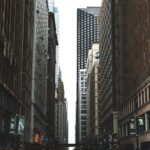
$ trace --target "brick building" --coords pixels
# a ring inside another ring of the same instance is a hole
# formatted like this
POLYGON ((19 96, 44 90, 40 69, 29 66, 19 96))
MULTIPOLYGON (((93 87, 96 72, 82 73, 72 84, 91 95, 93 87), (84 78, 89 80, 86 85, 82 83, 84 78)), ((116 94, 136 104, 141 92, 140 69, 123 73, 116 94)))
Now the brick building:
POLYGON ((149 129, 150 131, 150 14, 150 1, 146 0, 138 1, 140 0, 118 0, 116 6, 116 30, 117 36, 116 40, 117 56, 117 74, 118 78, 117 83, 117 98, 119 101, 119 135, 120 141, 122 148, 128 149, 132 149, 136 148, 139 142, 139 146, 145 150, 150 146, 149 129), (137 118, 142 117, 144 121, 143 130, 136 121, 135 125, 135 133, 131 133, 131 129, 130 126, 131 122, 131 118, 135 118, 137 115, 137 118), (138 137, 134 136, 138 133, 138 137))

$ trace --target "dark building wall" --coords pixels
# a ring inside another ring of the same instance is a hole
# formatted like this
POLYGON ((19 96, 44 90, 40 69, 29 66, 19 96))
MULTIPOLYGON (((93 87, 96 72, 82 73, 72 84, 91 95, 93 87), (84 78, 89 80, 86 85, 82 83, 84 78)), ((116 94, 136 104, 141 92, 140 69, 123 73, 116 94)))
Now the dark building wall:
MULTIPOLYGON (((129 122, 131 117, 135 117, 136 113, 139 117, 140 115, 145 116, 145 133, 141 136, 139 136, 139 143, 144 141, 145 143, 150 141, 149 137, 149 132, 147 132, 149 129, 149 125, 146 123, 149 122, 149 109, 150 77, 150 19, 150 1, 144 0, 140 1, 134 0, 118 0, 116 11, 116 30, 117 36, 116 40, 117 46, 117 73, 118 77, 117 86, 117 97, 119 101, 119 111, 120 117, 119 124, 120 128, 119 131, 120 139, 120 143, 128 146, 130 144, 137 144, 137 140, 135 136, 131 137, 130 134, 129 122)), ((143 145, 144 147, 144 142, 143 145)))
POLYGON ((113 16, 114 10, 114 1, 104 0, 102 2, 102 4, 100 14, 100 62, 99 71, 100 91, 100 114, 102 135, 104 136, 105 134, 107 135, 113 133, 113 111, 116 111, 116 100, 115 93, 116 95, 115 86, 115 80, 116 76, 115 71, 115 47, 114 42, 115 44, 114 37, 114 14, 113 16), (103 132, 105 131, 106 133, 103 132))
POLYGON ((32 71, 32 61, 33 43, 33 37, 34 33, 33 29, 34 25, 33 21, 34 19, 34 4, 33 0, 25 0, 24 9, 24 17, 23 32, 24 30, 23 45, 22 62, 22 72, 21 70, 22 76, 21 94, 22 105, 21 106, 21 114, 25 116, 25 131, 24 140, 27 142, 29 142, 29 139, 31 116, 30 117, 31 111, 30 107, 31 101, 31 89, 32 71))
POLYGON ((128 96, 134 93, 135 91, 135 86, 132 80, 134 80, 137 87, 141 85, 143 81, 147 79, 150 75, 150 53, 149 49, 150 47, 150 14, 149 16, 150 10, 150 2, 146 0, 141 1, 131 0, 122 1, 124 0, 119 0, 117 6, 117 30, 118 36, 117 34, 118 52, 118 76, 128 78, 130 79, 123 79, 120 84, 120 87, 117 89, 122 89, 122 95, 124 99, 123 101, 128 98, 128 96))
POLYGON ((58 44, 56 32, 56 28, 55 23, 54 13, 49 12, 49 28, 48 45, 48 55, 49 57, 47 67, 48 74, 47 85, 47 117, 48 123, 47 130, 47 134, 50 140, 51 138, 52 142, 53 143, 54 143, 55 137, 55 75, 56 57, 56 47, 58 44))
POLYGON ((25 126, 24 139, 26 142, 29 141, 30 116, 31 84, 32 57, 33 45, 33 12, 34 4, 33 0, 21 0, 23 1, 15 0, 11 0, 7 1, 1 0, 0 3, 0 15, 2 16, 0 19, 0 136, 0 140, 5 147, 8 142, 14 142, 10 140, 13 139, 9 134, 10 116, 17 114, 22 114, 25 118, 25 126))
POLYGON ((8 0, 10 1, 1 0, 0 3, 0 16, 1 14, 0 23, 0 127, 1 125, 0 132, 0 143, 4 146, 6 146, 6 140, 8 143, 9 139, 9 135, 8 134, 9 130, 10 116, 20 112, 21 98, 21 88, 20 88, 22 83, 21 78, 22 63, 23 41, 23 32, 24 6, 24 0, 21 1, 17 0, 8 0))

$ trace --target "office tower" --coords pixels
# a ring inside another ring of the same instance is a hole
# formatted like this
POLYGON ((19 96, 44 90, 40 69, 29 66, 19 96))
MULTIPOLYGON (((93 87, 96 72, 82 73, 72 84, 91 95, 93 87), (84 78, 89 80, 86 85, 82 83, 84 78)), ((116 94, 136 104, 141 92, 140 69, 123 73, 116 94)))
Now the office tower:
POLYGON ((78 108, 79 104, 79 93, 78 95, 79 89, 79 75, 80 69, 85 69, 86 65, 87 58, 88 52, 88 51, 91 47, 93 42, 99 42, 99 24, 98 20, 99 12, 99 7, 88 7, 86 8, 78 8, 77 11, 77 93, 76 110, 76 140, 77 144, 79 141, 78 136, 79 138, 79 119, 80 117, 78 112, 79 112, 78 108))
POLYGON ((93 43, 92 45, 92 49, 90 49, 88 54, 86 70, 87 74, 87 110, 87 136, 88 142, 92 144, 97 143, 99 143, 100 135, 100 107, 99 90, 99 44, 97 43, 93 43))
POLYGON ((99 42, 99 24, 98 20, 99 12, 99 7, 89 7, 85 8, 77 9, 77 76, 78 78, 79 69, 84 69, 86 67, 86 63, 87 59, 88 51, 91 47, 92 45, 92 43, 99 42))

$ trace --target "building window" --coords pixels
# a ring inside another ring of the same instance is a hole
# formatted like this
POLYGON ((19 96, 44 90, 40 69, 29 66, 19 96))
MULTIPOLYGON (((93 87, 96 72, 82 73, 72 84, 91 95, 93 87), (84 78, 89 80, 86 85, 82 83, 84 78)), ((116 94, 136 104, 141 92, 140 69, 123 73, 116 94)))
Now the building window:
POLYGON ((86 132, 86 126, 82 126, 81 129, 81 130, 85 130, 86 132))
POLYGON ((87 118, 87 116, 81 116, 81 120, 86 120, 87 118))
POLYGON ((86 114, 86 110, 81 110, 81 114, 86 114))
POLYGON ((87 125, 87 121, 83 121, 82 120, 81 125, 87 125))

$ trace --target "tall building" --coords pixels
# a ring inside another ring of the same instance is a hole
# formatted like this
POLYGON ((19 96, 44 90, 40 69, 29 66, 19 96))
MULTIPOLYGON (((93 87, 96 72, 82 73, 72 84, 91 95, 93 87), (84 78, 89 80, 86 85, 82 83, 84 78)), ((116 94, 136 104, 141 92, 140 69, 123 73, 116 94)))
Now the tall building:
POLYGON ((98 20, 99 12, 99 7, 88 7, 86 8, 78 8, 77 11, 77 93, 76 110, 76 140, 77 144, 79 141, 78 136, 79 138, 79 119, 80 117, 78 113, 79 112, 78 108, 79 104, 79 93, 78 95, 79 89, 79 75, 80 69, 85 69, 86 65, 87 58, 88 52, 88 51, 91 47, 93 42, 99 42, 99 24, 98 20))
POLYGON ((150 146, 149 130, 150 128, 150 111, 149 107, 150 95, 150 74, 149 70, 150 62, 149 39, 150 27, 149 14, 150 10, 149 5, 150 2, 145 0, 141 1, 131 0, 121 0, 113 1, 103 0, 102 5, 100 16, 100 30, 101 34, 100 39, 100 90, 101 110, 100 115, 101 115, 102 137, 108 139, 108 137, 112 136, 111 133, 115 133, 118 134, 120 143, 120 149, 127 149, 131 150, 138 149, 142 149, 147 150, 150 146))
POLYGON ((50 12, 49 13, 49 22, 48 20, 49 27, 48 34, 49 32, 48 41, 48 55, 47 72, 48 77, 47 82, 47 135, 50 142, 50 146, 53 147, 55 138, 55 104, 55 87, 56 89, 55 82, 55 77, 56 59, 56 48, 58 44, 56 29, 56 27, 54 13, 50 12))
MULTIPOLYGON (((56 48, 56 60, 55 75, 55 79, 56 89, 58 86, 58 80, 59 76, 58 78, 59 74, 59 44, 56 48)), ((56 29, 58 41, 59 41, 60 33, 59 34, 60 29, 59 18, 59 9, 56 7, 54 7, 55 20, 56 24, 56 29)), ((57 98, 57 95, 56 96, 57 98)))
POLYGON ((93 43, 92 45, 92 49, 89 50, 87 61, 87 65, 86 69, 87 75, 87 111, 88 109, 87 118, 87 134, 88 142, 92 143, 90 144, 99 143, 100 135, 100 107, 99 90, 99 44, 97 43, 93 43))
POLYGON ((47 0, 42 0, 44 1, 39 0, 35 0, 34 3, 34 9, 33 7, 34 13, 34 40, 33 38, 34 45, 33 49, 32 66, 32 80, 31 109, 31 127, 30 138, 30 142, 35 142, 33 141, 35 134, 47 135, 46 134, 46 128, 47 124, 46 115, 47 92, 47 69, 48 49, 48 5, 47 0))
POLYGON ((60 76, 58 77, 60 77, 58 81, 59 81, 58 84, 58 90, 57 88, 58 98, 56 99, 55 108, 55 136, 56 142, 63 144, 64 143, 68 143, 68 123, 67 112, 68 114, 67 106, 67 102, 65 98, 64 97, 64 87, 63 82, 61 78, 61 73, 60 71, 60 76))
MULTIPOLYGON (((115 41, 116 37, 115 28, 115 9, 116 3, 115 5, 115 0, 103 0, 102 3, 100 13, 100 43, 99 41, 100 47, 100 64, 99 68, 100 94, 100 107, 101 113, 100 111, 101 125, 101 132, 102 138, 106 138, 111 137, 112 140, 112 134, 113 135, 117 136, 118 130, 118 108, 117 104, 118 104, 116 97, 116 48, 115 41)), ((111 148, 112 146, 112 141, 111 139, 111 141, 108 147, 111 148)))
POLYGON ((20 114, 25 117, 25 122, 24 135, 21 136, 23 142, 29 142, 30 138, 30 131, 31 131, 30 127, 31 117, 31 104, 30 106, 31 100, 31 93, 32 69, 32 62, 33 48, 34 42, 33 44, 34 32, 34 22, 33 24, 34 16, 34 11, 33 9, 34 5, 34 1, 32 0, 25 0, 25 4, 24 11, 25 11, 24 18, 24 36, 23 47, 22 62, 22 79, 21 90, 22 88, 21 95, 22 104, 21 107, 21 112, 20 114))
MULTIPOLYGON (((0 147, 7 147, 7 144, 14 146, 16 136, 14 131, 10 130, 10 122, 11 118, 16 116, 16 114, 23 116, 25 119, 25 124, 23 132, 24 140, 25 142, 29 142, 30 133, 30 129, 31 115, 30 117, 31 110, 30 106, 31 102, 31 89, 32 67, 32 58, 33 44, 34 24, 33 22, 34 18, 34 14, 33 7, 34 9, 34 4, 33 0, 21 0, 23 1, 15 0, 15 4, 13 0, 6 1, 2 0, 0 2, 0 15, 2 16, 0 19, 0 147)), ((19 142, 23 136, 21 134, 18 140, 19 142)))
POLYGON ((119 101, 119 130, 120 144, 122 148, 133 150, 138 147, 145 150, 149 149, 150 145, 150 132, 149 134, 150 126, 150 15, 149 17, 150 11, 150 1, 144 0, 140 1, 132 0, 133 1, 128 0, 124 1, 125 0, 118 0, 116 7, 117 8, 116 12, 117 16, 116 15, 117 45, 118 51, 117 53, 118 63, 117 71, 119 78, 117 85, 117 93, 119 101), (143 124, 138 123, 142 119, 143 124), (135 117, 137 121, 135 123, 135 117))
MULTIPOLYGON (((55 17, 53 18, 55 18, 56 30, 58 40, 59 42, 59 10, 56 6, 55 8, 55 4, 54 0, 48 0, 49 12, 53 12, 55 17)), ((55 74, 55 79, 56 89, 58 86, 58 82, 59 68, 59 45, 57 45, 56 50, 56 59, 55 74)), ((57 99, 57 91, 55 96, 56 96, 57 99)))
POLYGON ((99 7, 86 7, 88 8, 83 8, 77 9, 77 76, 78 78, 79 71, 80 69, 84 69, 86 67, 86 63, 88 54, 88 50, 91 48, 92 44, 92 43, 99 42, 99 23, 98 19, 99 13, 99 7))

